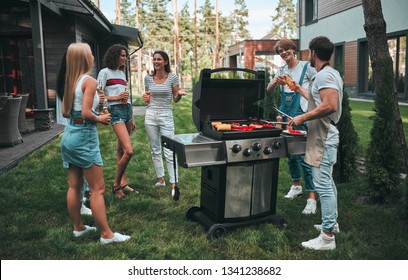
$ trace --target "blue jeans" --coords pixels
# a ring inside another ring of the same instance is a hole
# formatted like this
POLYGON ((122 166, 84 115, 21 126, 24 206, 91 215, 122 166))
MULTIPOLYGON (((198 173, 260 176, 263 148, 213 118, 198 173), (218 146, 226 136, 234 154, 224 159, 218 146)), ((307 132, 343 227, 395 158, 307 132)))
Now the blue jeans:
POLYGON ((310 165, 304 162, 304 156, 298 156, 294 157, 288 157, 288 164, 291 177, 292 181, 296 181, 301 179, 302 177, 302 168, 303 170, 303 175, 305 184, 305 188, 307 192, 313 192, 315 191, 315 187, 313 181, 312 171, 310 165))
POLYGON ((337 221, 338 214, 337 201, 337 189, 332 177, 333 167, 336 162, 337 158, 337 144, 326 144, 323 154, 323 157, 321 162, 320 167, 316 167, 312 166, 312 171, 313 179, 316 190, 319 195, 320 199, 322 215, 322 230, 326 232, 332 232, 333 228, 337 221))
MULTIPOLYGON (((172 109, 147 109, 145 116, 145 126, 148 137, 150 142, 151 154, 152 159, 156 174, 158 178, 164 177, 164 169, 162 157, 162 152, 161 137, 162 135, 170 137, 174 137, 174 123, 172 109)), ((174 171, 174 163, 176 166, 176 172, 178 171, 177 162, 173 163, 173 152, 167 148, 163 148, 166 161, 167 168, 169 176, 169 183, 176 183, 174 171)))

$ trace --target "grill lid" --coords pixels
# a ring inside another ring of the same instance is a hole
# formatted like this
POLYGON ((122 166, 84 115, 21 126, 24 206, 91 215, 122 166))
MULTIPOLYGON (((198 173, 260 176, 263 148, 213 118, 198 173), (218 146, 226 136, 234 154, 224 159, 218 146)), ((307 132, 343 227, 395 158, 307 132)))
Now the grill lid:
POLYGON ((257 105, 257 101, 263 99, 265 94, 265 72, 242 68, 218 68, 216 69, 202 69, 200 73, 200 78, 193 88, 193 94, 192 115, 195 126, 199 131, 203 130, 204 123, 210 121, 223 121, 246 120, 253 118, 263 118, 263 109, 257 105))

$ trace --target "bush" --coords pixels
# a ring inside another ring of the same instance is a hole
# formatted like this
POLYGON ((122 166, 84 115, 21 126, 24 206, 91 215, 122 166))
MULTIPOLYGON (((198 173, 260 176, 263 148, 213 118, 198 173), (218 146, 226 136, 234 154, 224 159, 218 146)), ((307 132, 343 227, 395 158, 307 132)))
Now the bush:
POLYGON ((278 86, 274 91, 267 92, 267 86, 270 82, 270 78, 271 76, 269 71, 267 68, 265 79, 265 95, 264 99, 258 101, 258 106, 259 106, 264 109, 263 110, 264 113, 262 117, 268 120, 276 120, 277 113, 276 112, 273 108, 274 106, 279 107, 281 100, 281 94, 278 86))
POLYGON ((367 153, 367 168, 368 182, 371 192, 371 196, 375 202, 383 203, 397 194, 400 181, 401 162, 400 151, 400 146, 396 138, 396 117, 393 112, 393 98, 394 80, 392 71, 387 71, 390 60, 385 60, 377 86, 375 98, 373 125, 371 132, 371 141, 367 153))
POLYGON ((407 176, 404 181, 405 182, 403 185, 403 189, 402 204, 401 202, 402 208, 402 212, 401 210, 403 220, 405 220, 405 222, 408 226, 408 176, 407 176))
POLYGON ((340 139, 339 146, 337 156, 337 162, 334 167, 333 174, 334 180, 339 183, 344 182, 348 182, 352 177, 355 172, 356 168, 356 160, 358 144, 359 139, 352 122, 351 109, 349 102, 348 93, 344 90, 343 94, 342 107, 342 113, 339 121, 337 125, 338 131, 339 129, 340 139))

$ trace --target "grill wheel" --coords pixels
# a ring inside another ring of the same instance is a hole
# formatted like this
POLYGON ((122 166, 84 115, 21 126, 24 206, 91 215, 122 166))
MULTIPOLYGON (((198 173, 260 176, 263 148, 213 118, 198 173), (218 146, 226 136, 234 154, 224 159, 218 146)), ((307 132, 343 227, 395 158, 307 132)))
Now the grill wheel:
POLYGON ((227 230, 225 226, 221 224, 213 224, 208 231, 208 233, 207 237, 212 241, 214 241, 219 238, 222 237, 227 234, 227 230))

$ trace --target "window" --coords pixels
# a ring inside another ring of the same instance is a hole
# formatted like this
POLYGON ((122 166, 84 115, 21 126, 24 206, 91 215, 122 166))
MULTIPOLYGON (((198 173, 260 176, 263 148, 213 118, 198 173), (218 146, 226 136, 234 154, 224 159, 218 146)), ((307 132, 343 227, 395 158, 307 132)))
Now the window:
POLYGON ((318 0, 305 0, 305 24, 311 23, 315 21, 317 21, 317 10, 318 0))
POLYGON ((400 93, 404 92, 405 84, 405 73, 406 63, 405 65, 406 57, 406 37, 404 36, 402 37, 396 37, 388 39, 389 52, 393 61, 393 69, 396 87, 397 87, 397 92, 400 93))
POLYGON ((344 76, 344 45, 342 44, 340 45, 336 45, 334 51, 334 68, 340 72, 341 76, 344 76))
POLYGON ((21 74, 19 60, 20 62, 19 55, 18 42, 16 39, 6 38, 0 40, 0 91, 1 95, 6 95, 21 93, 21 74))
MULTIPOLYGON (((407 37, 405 34, 401 36, 393 36, 388 38, 388 42, 389 52, 393 62, 393 66, 394 78, 396 87, 399 94, 405 93, 406 83, 406 63, 407 59, 406 56, 407 48, 406 41, 407 37)), ((359 92, 364 93, 374 93, 375 89, 374 86, 373 73, 371 65, 371 60, 368 53, 368 47, 367 40, 359 43, 359 84, 359 92)))

